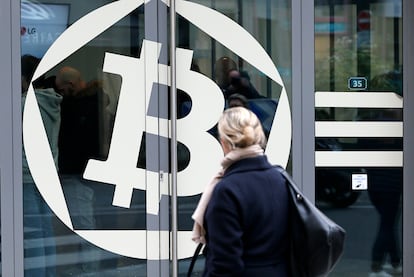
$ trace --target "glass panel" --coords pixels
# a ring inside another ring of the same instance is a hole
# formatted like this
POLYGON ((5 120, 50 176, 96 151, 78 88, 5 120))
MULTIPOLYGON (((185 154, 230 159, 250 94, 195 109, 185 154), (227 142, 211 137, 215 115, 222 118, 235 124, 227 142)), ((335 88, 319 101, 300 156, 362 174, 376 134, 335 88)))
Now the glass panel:
MULTIPOLYGON (((40 270, 39 276, 44 276, 47 270, 60 276, 89 274, 124 275, 168 275, 169 247, 168 196, 169 192, 168 135, 168 64, 165 21, 167 17, 165 4, 161 1, 146 1, 145 6, 127 1, 110 1, 98 4, 75 1, 65 4, 51 2, 22 0, 22 69, 22 88, 24 155, 24 183, 25 267, 27 277, 40 270)), ((203 2, 195 6, 184 0, 178 10, 177 84, 179 91, 178 99, 179 155, 179 259, 191 257, 193 249, 191 242, 192 212, 205 184, 216 171, 217 165, 205 165, 205 152, 219 162, 221 148, 217 140, 216 122, 223 109, 232 105, 231 98, 236 92, 242 95, 241 100, 260 117, 268 137, 267 150, 271 159, 283 165, 288 164, 291 138, 289 129, 281 141, 273 128, 277 120, 290 120, 291 61, 290 42, 291 32, 290 3, 286 1, 228 1, 221 3, 203 2), (224 23, 224 28, 218 28, 206 23, 206 15, 211 15, 224 23), (282 105, 285 112, 281 119, 275 118, 276 110, 282 105), (230 69, 239 76, 227 76, 230 69), (280 153, 278 146, 284 154, 273 157, 272 153, 280 153), (199 94, 206 88, 212 89, 204 94, 199 94), (186 73, 192 78, 182 78, 186 73)), ((180 271, 186 271, 187 266, 180 266, 180 271)))
MULTIPOLYGON (((197 132, 209 133, 208 137, 194 145, 194 138, 185 142, 178 148, 179 160, 178 186, 183 188, 178 200, 178 232, 189 233, 189 246, 182 245, 178 250, 189 254, 185 257, 191 257, 197 244, 191 244, 191 231, 193 227, 191 216, 200 198, 200 194, 216 172, 220 164, 223 154, 217 138, 216 122, 224 109, 234 105, 244 105, 256 113, 261 121, 269 140, 266 152, 271 159, 275 160, 275 153, 281 153, 271 149, 274 142, 272 124, 276 121, 275 112, 281 103, 279 100, 286 96, 284 90, 291 96, 291 10, 290 1, 237 1, 186 1, 187 5, 182 4, 177 11, 177 39, 179 48, 192 50, 191 70, 201 74, 200 80, 209 79, 214 81, 217 89, 213 87, 206 89, 204 83, 198 82, 193 90, 182 90, 178 84, 179 93, 178 104, 178 125, 188 117, 197 117, 197 122, 189 128, 178 128, 178 136, 183 138, 190 133, 195 137, 197 132), (195 174, 194 182, 190 182, 182 176, 186 174, 195 174), (268 70, 277 70, 281 77, 279 82, 268 70), (264 65, 270 55, 272 64, 267 69, 264 65), (191 168, 191 163, 195 163, 199 154, 201 163, 191 168), (217 140, 208 140, 213 136, 217 140), (205 94, 209 97, 202 98, 205 94), (199 112, 204 108, 205 112, 199 112)), ((189 259, 181 259, 179 265, 179 273, 187 272, 189 259)), ((201 274, 204 266, 203 257, 197 260, 194 271, 201 274)), ((289 157, 290 143, 286 148, 286 164, 289 157)), ((289 130, 283 130, 287 135, 289 130)), ((181 64, 178 57, 177 64, 181 64)))
POLYGON ((402 0, 374 1, 316 1, 315 5, 315 123, 316 203, 329 216, 345 228, 347 232, 347 241, 342 259, 330 276, 389 276, 402 273, 402 224, 401 220, 403 176, 402 109, 403 105, 402 84, 402 0))
MULTIPOLYGON (((146 128, 158 130, 151 119, 151 112, 159 113, 158 109, 151 109, 151 105, 158 106, 158 97, 150 97, 151 86, 146 96, 144 73, 145 63, 141 60, 145 30, 144 5, 125 1, 70 1, 66 4, 56 1, 21 1, 22 89, 24 110, 23 131, 25 154, 23 158, 25 276, 115 276, 146 276, 153 256, 161 255, 159 249, 147 250, 147 240, 160 237, 155 212, 147 207, 148 194, 146 190, 147 178, 153 187, 159 187, 158 168, 147 168, 158 163, 159 155, 147 154, 146 147, 158 147, 160 139, 153 136, 145 136, 146 128)), ((158 49, 148 45, 146 49, 158 49)), ((168 79, 160 74, 159 78, 168 79)))

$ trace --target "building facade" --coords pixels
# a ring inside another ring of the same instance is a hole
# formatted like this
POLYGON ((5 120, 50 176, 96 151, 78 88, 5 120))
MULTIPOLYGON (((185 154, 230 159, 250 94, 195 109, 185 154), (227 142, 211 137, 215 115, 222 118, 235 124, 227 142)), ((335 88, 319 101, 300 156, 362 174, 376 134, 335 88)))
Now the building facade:
MULTIPOLYGON (((240 95, 246 106, 259 116, 268 139, 265 151, 271 162, 287 168, 304 192, 328 216, 345 228, 347 235, 344 254, 330 276, 366 276, 376 269, 411 277, 414 272, 413 256, 414 222, 411 216, 413 188, 413 123, 414 101, 410 93, 413 89, 413 22, 414 2, 399 0, 304 1, 274 0, 247 1, 121 0, 115 1, 27 0, 17 1, 7 0, 0 3, 2 42, 0 46, 2 92, 0 96, 0 127, 1 241, 1 276, 179 276, 185 273, 196 245, 191 241, 192 215, 204 187, 219 168, 219 162, 223 155, 217 136, 216 123, 222 111, 229 107, 233 95, 240 95)), ((194 270, 201 271, 203 266, 201 257, 194 270)))

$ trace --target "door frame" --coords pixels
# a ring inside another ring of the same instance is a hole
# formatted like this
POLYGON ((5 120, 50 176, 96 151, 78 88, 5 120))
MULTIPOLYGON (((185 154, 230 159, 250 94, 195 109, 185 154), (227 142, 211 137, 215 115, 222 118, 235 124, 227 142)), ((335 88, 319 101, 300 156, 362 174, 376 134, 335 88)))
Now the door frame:
POLYGON ((414 2, 407 0, 403 0, 403 54, 404 66, 403 77, 403 95, 404 99, 403 118, 403 153, 407 153, 403 157, 403 163, 404 167, 403 172, 403 234, 403 276, 408 276, 414 272, 414 249, 410 246, 414 237, 414 219, 410 211, 413 209, 412 195, 414 195, 414 187, 412 184, 414 180, 414 173, 412 169, 414 168, 414 148, 413 144, 414 138, 414 96, 412 93, 414 89, 414 81, 411 77, 414 73, 414 58, 411 50, 414 46, 414 34, 412 30, 409 26, 413 26, 414 22, 414 2))
POLYGON ((0 76, 0 82, 2 85, 2 92, 0 95, 0 109, 3 113, 0 117, 0 129, 2 134, 0 137, 0 173, 1 195, 1 254, 2 276, 24 276, 23 220, 22 158, 21 91, 20 40, 20 1, 7 0, 0 3, 0 33, 3 34, 2 41, 0 45, 0 69, 2 73, 0 76))
POLYGON ((314 139, 315 135, 314 126, 314 70, 314 44, 306 43, 314 40, 314 3, 311 1, 292 0, 292 103, 292 169, 292 174, 294 179, 298 184, 302 184, 301 188, 306 196, 314 202, 315 198, 315 176, 314 139), (302 180, 307 180, 306 185, 302 180), (301 46, 306 44, 306 48, 301 46))

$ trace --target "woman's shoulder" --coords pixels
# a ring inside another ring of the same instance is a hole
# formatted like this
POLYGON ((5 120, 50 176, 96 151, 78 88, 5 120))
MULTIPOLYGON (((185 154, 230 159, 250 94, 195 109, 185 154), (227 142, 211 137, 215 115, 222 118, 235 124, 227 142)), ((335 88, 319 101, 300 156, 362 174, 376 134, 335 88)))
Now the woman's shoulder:
POLYGON ((285 180, 283 176, 279 170, 277 170, 276 166, 269 164, 266 159, 266 162, 262 164, 249 163, 245 164, 235 165, 228 173, 223 176, 218 185, 223 187, 227 187, 234 188, 235 184, 239 185, 244 185, 248 186, 256 182, 260 182, 265 183, 270 182, 276 184, 284 184, 285 180))

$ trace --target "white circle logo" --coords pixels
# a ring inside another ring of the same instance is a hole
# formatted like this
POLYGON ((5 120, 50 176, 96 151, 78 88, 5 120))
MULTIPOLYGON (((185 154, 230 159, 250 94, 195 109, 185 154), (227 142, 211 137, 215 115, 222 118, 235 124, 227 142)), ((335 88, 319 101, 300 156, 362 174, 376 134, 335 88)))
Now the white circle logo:
MULTIPOLYGON (((29 86, 23 117, 23 141, 30 170, 37 187, 45 200, 60 220, 71 230, 97 246, 120 255, 135 258, 153 260, 169 260, 169 250, 164 247, 160 250, 150 251, 137 245, 149 245, 153 239, 168 243, 170 235, 169 231, 131 230, 76 230, 73 226, 48 141, 32 84, 29 86)), ((176 11, 194 25, 242 58, 282 87, 281 93, 268 141, 266 153, 272 163, 286 166, 289 158, 291 143, 291 121, 290 108, 285 87, 277 69, 264 49, 250 34, 234 21, 216 11, 204 6, 181 0, 176 2, 176 11)), ((63 33, 48 50, 34 73, 33 80, 43 75, 122 18, 143 4, 144 0, 119 0, 97 9, 78 20, 63 33)), ((192 54, 191 50, 177 49, 177 87, 187 92, 195 103, 189 115, 179 120, 177 127, 178 140, 190 145, 192 140, 198 142, 206 134, 199 134, 202 130, 193 131, 194 122, 202 122, 201 117, 204 113, 203 101, 209 101, 208 109, 210 115, 212 107, 217 116, 206 120, 206 124, 218 119, 224 105, 224 100, 220 90, 213 81, 200 74, 189 70, 192 54), (206 91, 197 87, 199 94, 193 89, 197 82, 203 82, 206 91), (191 139, 187 133, 191 129, 191 139), (195 84, 187 80, 194 80, 195 84)), ((199 195, 203 190, 203 186, 217 170, 216 166, 206 167, 203 159, 199 160, 192 154, 191 166, 178 173, 179 186, 178 191, 179 196, 199 195), (193 186, 196 179, 197 185, 193 186), (203 166, 201 171, 200 162, 203 166)), ((143 70, 142 57, 139 59, 106 53, 104 71, 117 72, 112 67, 123 63, 130 63, 134 70, 143 70)), ((191 231, 178 231, 178 259, 192 257, 194 246, 191 237, 191 231)), ((158 56, 156 42, 144 41, 143 46, 146 50, 144 55, 146 60, 150 59, 156 63, 158 56)), ((222 155, 218 142, 205 137, 206 144, 211 145, 209 155, 212 160, 218 161, 222 155)), ((85 178, 96 180, 96 161, 90 160, 84 174, 85 178)), ((131 173, 125 181, 137 183, 143 174, 149 174, 142 169, 131 169, 131 173)), ((114 204, 127 207, 130 199, 128 193, 123 195, 121 190, 118 196, 114 195, 114 204)), ((127 85, 120 94, 140 100, 139 92, 130 90, 127 85)), ((120 141, 112 140, 110 147, 116 149, 115 144, 123 142, 122 134, 118 135, 120 141)), ((159 70, 167 71, 171 69, 166 65, 155 64, 159 70)), ((119 186, 118 180, 114 180, 108 175, 106 182, 119 186)), ((109 157, 102 165, 110 168, 111 161, 118 161, 109 157)), ((136 184, 131 187, 145 190, 146 186, 136 184)), ((141 128, 138 121, 128 129, 141 128)), ((157 81, 169 86, 168 79, 157 81)), ((191 152, 201 144, 188 147, 191 152)), ((167 189, 159 193, 168 193, 167 189)), ((118 105, 117 117, 120 110, 118 105)))

